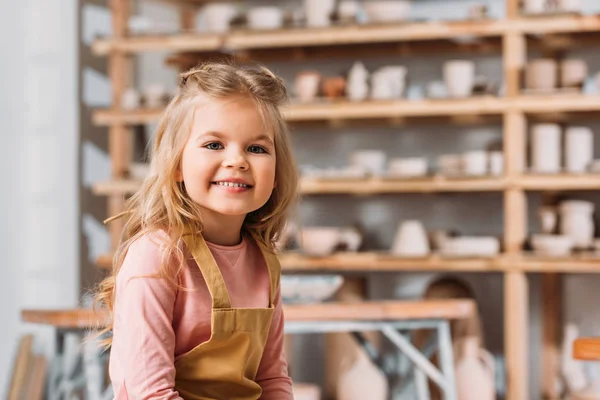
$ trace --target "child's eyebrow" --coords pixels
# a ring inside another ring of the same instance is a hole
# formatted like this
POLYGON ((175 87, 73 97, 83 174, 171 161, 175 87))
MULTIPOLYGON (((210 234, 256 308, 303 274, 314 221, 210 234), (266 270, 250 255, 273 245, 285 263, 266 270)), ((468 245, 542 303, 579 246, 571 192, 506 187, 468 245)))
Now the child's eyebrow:
POLYGON ((253 138, 252 141, 265 141, 272 145, 274 145, 273 139, 269 136, 265 134, 262 134, 258 136, 253 138))

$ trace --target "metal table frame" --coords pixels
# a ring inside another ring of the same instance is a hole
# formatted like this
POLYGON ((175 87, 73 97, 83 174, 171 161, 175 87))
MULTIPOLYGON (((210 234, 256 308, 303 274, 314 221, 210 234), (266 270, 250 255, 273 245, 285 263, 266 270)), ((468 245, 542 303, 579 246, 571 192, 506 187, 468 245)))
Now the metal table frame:
POLYGON ((337 332, 355 332, 378 331, 388 338, 393 345, 413 363, 415 384, 416 389, 419 400, 426 400, 430 399, 427 381, 428 377, 443 391, 445 400, 457 400, 453 350, 449 321, 444 319, 420 319, 419 320, 387 321, 364 321, 350 320, 346 321, 332 320, 297 321, 286 321, 284 328, 286 334, 328 333, 337 332), (431 363, 427 356, 430 350, 426 349, 422 351, 416 347, 400 332, 429 329, 434 330, 437 334, 438 355, 441 369, 439 369, 431 363))

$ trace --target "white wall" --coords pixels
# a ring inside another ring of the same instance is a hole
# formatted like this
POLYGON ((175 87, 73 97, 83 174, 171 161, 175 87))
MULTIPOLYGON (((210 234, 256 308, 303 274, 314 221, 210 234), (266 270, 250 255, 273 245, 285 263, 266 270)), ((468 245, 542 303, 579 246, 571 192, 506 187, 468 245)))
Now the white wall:
POLYGON ((0 199, 2 218, 0 234, 1 252, 3 256, 3 275, 0 281, 0 316, 4 325, 0 335, 0 396, 5 396, 19 334, 26 332, 36 332, 35 350, 50 355, 53 350, 53 343, 50 329, 21 324, 19 313, 22 308, 59 308, 76 306, 79 293, 78 277, 78 201, 77 56, 77 2, 73 0, 25 0, 17 2, 3 1, 0 17, 0 36, 3 58, 0 64, 0 111, 3 144, 0 148, 1 172, 4 191, 0 199))

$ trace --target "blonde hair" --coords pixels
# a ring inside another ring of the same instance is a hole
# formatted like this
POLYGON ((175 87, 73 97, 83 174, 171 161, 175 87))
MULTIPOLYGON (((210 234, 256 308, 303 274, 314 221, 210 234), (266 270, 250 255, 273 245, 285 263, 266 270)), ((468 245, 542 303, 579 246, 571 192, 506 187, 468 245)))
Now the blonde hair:
MULTIPOLYGON (((163 278, 176 285, 179 272, 185 267, 185 260, 179 244, 182 236, 190 232, 201 232, 203 226, 199 207, 187 194, 183 185, 174 178, 182 158, 184 146, 191 131, 195 107, 199 96, 217 100, 235 96, 246 96, 255 103, 266 126, 273 130, 276 160, 275 178, 277 183, 268 201, 259 209, 246 215, 242 229, 263 249, 273 252, 275 243, 281 234, 297 196, 298 175, 286 124, 279 108, 287 101, 287 93, 283 81, 265 67, 243 67, 230 64, 214 63, 205 63, 180 75, 179 90, 167 107, 158 124, 152 149, 150 171, 137 192, 127 201, 125 214, 127 218, 113 261, 111 274, 99 284, 95 301, 109 311, 111 316, 109 324, 100 334, 109 333, 112 329, 112 320, 117 276, 131 244, 145 234, 163 230, 168 235, 162 250, 161 268, 157 277, 163 278), (177 270, 169 270, 173 265, 177 265, 177 270)), ((110 337, 104 341, 105 347, 111 347, 110 337)))

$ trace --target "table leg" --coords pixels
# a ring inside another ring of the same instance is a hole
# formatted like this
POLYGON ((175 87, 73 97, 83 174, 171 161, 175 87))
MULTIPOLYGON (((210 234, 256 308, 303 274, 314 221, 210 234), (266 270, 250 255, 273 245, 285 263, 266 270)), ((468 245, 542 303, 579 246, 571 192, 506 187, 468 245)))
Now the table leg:
POLYGON ((443 375, 447 384, 443 389, 445 394, 445 400, 457 400, 456 383, 454 370, 453 347, 451 336, 449 321, 440 321, 438 327, 439 353, 440 364, 443 375))
MULTIPOLYGON (((434 365, 411 343, 393 328, 389 326, 385 326, 381 329, 383 334, 403 352, 415 365, 415 367, 420 369, 441 388, 445 391, 447 391, 448 385, 446 379, 434 365)), ((451 352, 449 357, 452 357, 451 352)))

